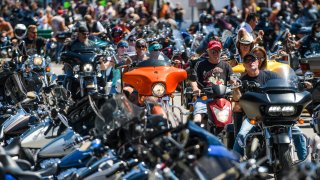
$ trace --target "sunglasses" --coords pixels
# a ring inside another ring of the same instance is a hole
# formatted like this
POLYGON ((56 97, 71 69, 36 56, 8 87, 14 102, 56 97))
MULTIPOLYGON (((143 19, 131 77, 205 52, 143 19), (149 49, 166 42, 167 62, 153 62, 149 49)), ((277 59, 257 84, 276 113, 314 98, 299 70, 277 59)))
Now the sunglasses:
POLYGON ((36 30, 35 32, 31 32, 29 33, 36 34, 37 34, 36 30))
POLYGON ((130 39, 127 41, 131 42, 135 42, 137 40, 135 39, 130 39))
POLYGON ((257 57, 258 60, 263 61, 267 58, 261 57, 257 57))
POLYGON ((258 59, 256 58, 252 57, 248 57, 243 60, 244 63, 249 63, 254 62, 258 59))
POLYGON ((89 33, 80 33, 85 36, 89 36, 89 33))
POLYGON ((221 53, 221 50, 211 50, 212 54, 217 54, 221 53))
POLYGON ((147 46, 136 46, 136 48, 143 49, 147 48, 145 47, 147 46))
POLYGON ((252 44, 247 44, 241 43, 239 44, 245 47, 247 47, 251 45, 252 44))

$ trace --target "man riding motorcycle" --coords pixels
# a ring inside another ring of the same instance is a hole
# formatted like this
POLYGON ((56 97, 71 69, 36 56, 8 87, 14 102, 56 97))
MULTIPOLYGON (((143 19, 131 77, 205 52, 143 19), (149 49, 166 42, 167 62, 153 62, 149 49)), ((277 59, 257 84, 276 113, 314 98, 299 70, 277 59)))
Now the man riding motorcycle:
MULTIPOLYGON (((241 81, 253 81, 258 83, 261 85, 265 84, 268 80, 280 78, 276 73, 270 71, 266 71, 258 69, 259 63, 258 59, 254 54, 248 53, 244 58, 243 63, 246 71, 245 75, 241 77, 241 81)), ((254 125, 250 124, 248 119, 246 118, 243 122, 240 130, 236 137, 234 145, 233 150, 241 154, 242 155, 244 155, 243 149, 240 146, 244 144, 244 139, 249 132, 253 131, 254 125)), ((302 134, 301 135, 301 131, 298 126, 293 126, 292 129, 295 133, 296 132, 300 134, 293 134, 293 139, 295 146, 297 150, 298 158, 301 160, 305 159, 307 155, 306 142, 306 141, 302 134)), ((234 88, 233 97, 234 102, 238 102, 241 96, 244 92, 241 92, 239 88, 235 89, 234 88)))
POLYGON ((296 48, 299 48, 300 55, 304 58, 309 50, 310 54, 315 53, 319 53, 320 51, 320 21, 318 21, 314 23, 312 27, 312 31, 311 34, 304 37, 298 41, 296 43, 296 48))
MULTIPOLYGON (((231 66, 226 62, 221 60, 220 57, 222 48, 222 44, 218 41, 212 40, 208 44, 207 52, 208 56, 199 61, 195 64, 194 68, 191 73, 192 73, 190 80, 191 80, 191 86, 194 94, 200 95, 201 89, 205 87, 211 83, 218 83, 220 82, 226 85, 229 80, 230 80, 230 76, 233 72, 231 66), (214 79, 216 82, 209 82, 209 79, 214 79)), ((206 101, 202 100, 201 98, 197 98, 194 105, 194 113, 193 111, 194 119, 195 123, 201 123, 202 119, 202 115, 207 113, 207 108, 206 101)))

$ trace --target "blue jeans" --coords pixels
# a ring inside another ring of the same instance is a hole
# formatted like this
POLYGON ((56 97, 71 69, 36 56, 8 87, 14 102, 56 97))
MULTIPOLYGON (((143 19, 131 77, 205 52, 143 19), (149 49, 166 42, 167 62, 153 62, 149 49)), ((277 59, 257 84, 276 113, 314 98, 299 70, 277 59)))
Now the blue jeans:
POLYGON ((198 114, 207 114, 207 102, 212 101, 212 99, 202 100, 201 98, 197 98, 195 102, 194 103, 194 108, 193 115, 198 114))
MULTIPOLYGON (((240 130, 236 137, 235 142, 233 148, 233 150, 237 152, 243 156, 244 154, 244 150, 241 146, 245 145, 244 144, 244 139, 247 134, 258 131, 257 130, 257 128, 255 128, 255 126, 249 123, 248 118, 245 118, 245 120, 243 122, 240 130)), ((307 154, 306 144, 306 140, 301 131, 299 127, 295 126, 292 127, 292 131, 293 135, 292 136, 295 147, 297 151, 297 153, 299 160, 303 160, 306 158, 307 154)))

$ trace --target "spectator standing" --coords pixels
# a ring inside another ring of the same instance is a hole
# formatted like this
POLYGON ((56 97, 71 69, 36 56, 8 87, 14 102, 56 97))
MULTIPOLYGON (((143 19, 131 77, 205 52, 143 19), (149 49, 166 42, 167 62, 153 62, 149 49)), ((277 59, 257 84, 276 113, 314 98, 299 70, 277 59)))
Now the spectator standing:
POLYGON ((88 29, 90 34, 93 35, 99 35, 103 33, 105 33, 105 29, 99 21, 95 20, 93 20, 92 16, 88 14, 84 16, 85 22, 86 20, 86 25, 88 29))
POLYGON ((184 10, 181 4, 182 3, 176 3, 176 7, 173 11, 175 20, 180 31, 183 21, 184 21, 183 17, 184 13, 184 10))
POLYGON ((65 12, 61 9, 60 8, 57 12, 57 15, 52 18, 52 27, 53 37, 55 37, 57 33, 57 32, 64 31, 66 29, 65 22, 64 18, 62 16, 64 13, 65 12))
POLYGON ((14 37, 13 29, 10 23, 6 21, 5 21, 3 17, 0 17, 0 30, 1 34, 3 32, 7 33, 5 34, 11 37, 11 38, 14 37))

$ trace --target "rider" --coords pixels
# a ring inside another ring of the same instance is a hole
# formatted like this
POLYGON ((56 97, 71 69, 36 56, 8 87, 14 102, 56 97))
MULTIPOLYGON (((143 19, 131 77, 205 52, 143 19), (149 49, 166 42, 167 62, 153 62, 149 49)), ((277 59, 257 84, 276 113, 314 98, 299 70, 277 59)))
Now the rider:
MULTIPOLYGON (((212 83, 214 84, 218 83, 222 83, 226 85, 229 80, 230 80, 230 76, 233 72, 231 66, 220 58, 221 54, 222 46, 221 42, 214 40, 210 40, 207 46, 207 53, 208 57, 205 57, 197 62, 194 67, 191 73, 192 73, 190 77, 191 83, 190 83, 194 94, 200 95, 201 89, 212 83)), ((194 113, 193 111, 194 119, 195 123, 201 123, 202 118, 202 114, 207 113, 207 108, 206 101, 202 100, 201 98, 197 98, 194 105, 194 113)))
POLYGON ((28 56, 36 54, 40 54, 39 55, 45 52, 44 50, 46 43, 47 40, 45 38, 41 37, 37 37, 37 26, 35 25, 29 25, 27 29, 27 34, 25 38, 22 40, 24 40, 24 44, 21 44, 19 48, 24 56, 28 56))
MULTIPOLYGON (((247 80, 248 81, 253 81, 258 83, 261 85, 265 84, 268 80, 280 78, 276 73, 270 71, 260 70, 259 67, 259 61, 256 55, 250 53, 244 56, 243 62, 246 72, 246 74, 242 76, 240 80, 243 81, 247 80)), ((239 132, 236 137, 235 142, 233 149, 235 151, 241 154, 242 155, 244 154, 243 150, 244 149, 240 146, 244 144, 244 139, 247 134, 253 130, 254 126, 250 124, 247 118, 242 122, 241 128, 239 132)), ((304 137, 295 133, 294 135, 293 133, 293 139, 297 150, 298 158, 301 160, 305 159, 306 155, 307 155, 306 142, 304 137)), ((233 97, 233 101, 238 102, 240 98, 242 93, 239 88, 235 89, 234 88, 233 97)), ((298 126, 293 126, 292 130, 296 132, 301 133, 301 131, 298 126)))
POLYGON ((89 33, 88 27, 81 25, 78 29, 77 39, 76 39, 68 44, 64 47, 63 51, 84 52, 82 51, 95 51, 97 47, 96 46, 93 41, 92 41, 88 39, 89 33))
POLYGON ((296 43, 296 48, 299 48, 299 51, 302 57, 305 57, 305 53, 308 51, 313 52, 319 52, 320 50, 320 21, 318 21, 314 23, 312 27, 312 31, 311 34, 306 36, 302 38, 298 41, 296 43))
POLYGON ((86 20, 86 25, 91 35, 100 35, 106 32, 105 28, 104 28, 100 22, 93 19, 91 15, 88 14, 84 16, 85 22, 86 20))
MULTIPOLYGON (((69 42, 63 47, 62 52, 69 51, 78 53, 81 52, 95 51, 96 49, 96 45, 92 41, 88 39, 89 33, 87 27, 82 25, 77 29, 77 38, 74 40, 69 42)), ((69 65, 65 64, 63 68, 64 71, 67 76, 72 76, 73 74, 73 70, 71 69, 69 65)))
POLYGON ((138 39, 137 39, 135 43, 135 47, 136 55, 132 56, 131 58, 133 62, 137 63, 148 59, 147 50, 147 44, 146 40, 145 40, 141 38, 140 38, 138 39))

